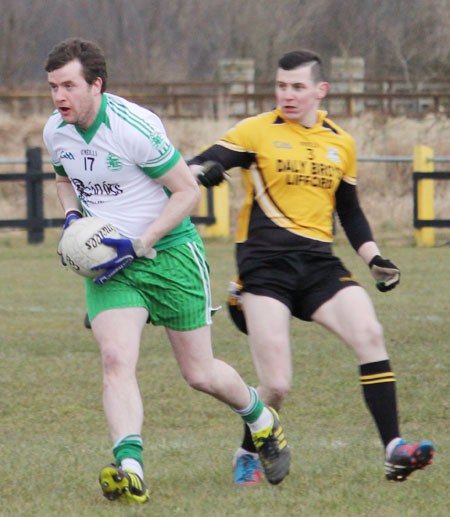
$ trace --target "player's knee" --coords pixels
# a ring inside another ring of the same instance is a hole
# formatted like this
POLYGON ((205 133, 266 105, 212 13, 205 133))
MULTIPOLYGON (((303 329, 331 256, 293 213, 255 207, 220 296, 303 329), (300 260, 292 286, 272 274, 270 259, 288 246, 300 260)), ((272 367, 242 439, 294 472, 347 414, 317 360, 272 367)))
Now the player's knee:
POLYGON ((214 387, 213 380, 210 375, 209 375, 204 372, 199 371, 195 372, 184 372, 183 375, 184 378, 191 388, 195 389, 194 390, 210 394, 214 392, 214 387))
POLYGON ((290 391, 290 383, 289 379, 279 379, 266 384, 260 387, 261 396, 266 404, 277 409, 282 405, 282 403, 289 393, 290 391))
POLYGON ((101 353, 104 378, 117 377, 134 371, 134 367, 128 362, 124 359, 123 354, 119 353, 113 346, 109 347, 107 346, 102 348, 102 353, 101 353))
POLYGON ((192 378, 194 379, 189 379, 188 382, 189 386, 195 390, 201 392, 208 394, 213 394, 214 392, 214 387, 213 383, 209 380, 204 378, 192 378))
POLYGON ((384 346, 384 334, 382 325, 376 320, 370 320, 365 326, 364 330, 365 336, 365 340, 368 344, 370 346, 376 347, 380 346, 384 346))
POLYGON ((360 361, 364 362, 378 360, 377 358, 386 355, 383 328, 381 324, 376 320, 371 320, 362 325, 356 337, 355 343, 353 347, 360 361))

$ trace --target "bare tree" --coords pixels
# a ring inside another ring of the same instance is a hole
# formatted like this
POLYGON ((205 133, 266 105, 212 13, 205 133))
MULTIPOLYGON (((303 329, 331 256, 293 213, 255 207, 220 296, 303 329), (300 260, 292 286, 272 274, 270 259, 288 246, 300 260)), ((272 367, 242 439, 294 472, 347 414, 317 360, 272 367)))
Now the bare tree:
POLYGON ((11 87, 20 83, 22 87, 30 86, 30 82, 34 84, 33 75, 35 57, 43 35, 48 30, 51 23, 51 18, 48 14, 45 0, 23 0, 16 2, 10 2, 6 0, 0 0, 0 69, 1 85, 11 87))
POLYGON ((42 68, 45 57, 54 44, 66 37, 79 36, 97 41, 106 51, 111 81, 117 83, 202 80, 210 80, 216 76, 218 59, 247 57, 255 59, 257 79, 271 80, 279 54, 296 48, 305 47, 318 51, 327 63, 334 55, 362 56, 366 62, 366 75, 373 77, 399 75, 410 81, 426 76, 448 74, 450 67, 450 0, 276 0, 103 0, 0 0, 0 86, 30 85, 46 81, 42 68))

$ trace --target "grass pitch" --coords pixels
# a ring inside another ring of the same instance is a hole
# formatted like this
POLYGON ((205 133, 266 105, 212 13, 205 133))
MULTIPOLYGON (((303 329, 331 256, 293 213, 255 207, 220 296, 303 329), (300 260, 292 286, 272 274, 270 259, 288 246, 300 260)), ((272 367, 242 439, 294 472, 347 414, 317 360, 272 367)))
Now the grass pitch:
MULTIPOLYGON (((446 516, 450 514, 448 475, 450 471, 450 392, 449 381, 450 359, 450 246, 429 249, 384 247, 382 252, 403 270, 401 285, 390 293, 378 294, 367 269, 347 245, 335 245, 335 250, 371 295, 384 328, 392 365, 396 374, 402 434, 409 440, 429 439, 436 443, 436 462, 425 471, 413 474, 404 484, 384 481, 383 451, 374 425, 365 407, 358 382, 358 369, 352 353, 332 335, 315 325, 294 321, 292 325, 294 376, 292 391, 282 411, 282 421, 293 453, 291 473, 278 488, 267 484, 243 490, 232 485, 231 458, 241 438, 241 422, 229 409, 213 399, 190 389, 180 377, 164 331, 148 325, 144 335, 138 374, 145 405, 144 450, 146 480, 151 490, 151 502, 141 507, 127 507, 109 502, 102 497, 97 478, 100 468, 112 460, 111 447, 101 404, 102 377, 98 351, 90 331, 83 328, 84 304, 83 281, 62 267, 55 253, 58 232, 48 230, 45 244, 28 246, 24 234, 0 234, 0 458, 2 474, 0 484, 0 516, 119 516, 123 515, 190 516, 390 516, 446 516)), ((252 384, 257 382, 245 339, 231 324, 225 308, 214 317, 213 331, 215 355, 229 362, 252 384)), ((214 302, 224 304, 228 282, 234 275, 232 242, 207 240, 206 247, 211 268, 214 302)))

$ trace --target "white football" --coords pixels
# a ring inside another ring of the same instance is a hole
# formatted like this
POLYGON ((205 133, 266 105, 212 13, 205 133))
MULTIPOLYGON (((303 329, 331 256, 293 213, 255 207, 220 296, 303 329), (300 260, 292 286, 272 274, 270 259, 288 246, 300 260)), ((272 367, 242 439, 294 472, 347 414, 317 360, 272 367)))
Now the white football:
POLYGON ((84 217, 74 221, 65 231, 61 243, 61 252, 64 261, 71 270, 80 275, 86 277, 95 277, 101 274, 105 270, 92 271, 91 268, 99 265, 113 259, 117 254, 116 248, 102 244, 102 238, 121 238, 121 235, 113 225, 99 217, 84 217))

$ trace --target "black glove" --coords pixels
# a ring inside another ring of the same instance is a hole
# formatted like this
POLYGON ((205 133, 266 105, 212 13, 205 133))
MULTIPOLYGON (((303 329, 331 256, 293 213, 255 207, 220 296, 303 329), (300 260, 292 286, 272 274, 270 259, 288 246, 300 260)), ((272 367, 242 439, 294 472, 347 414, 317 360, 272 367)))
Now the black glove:
POLYGON ((369 267, 372 275, 375 279, 377 289, 382 292, 386 292, 396 287, 396 286, 400 281, 400 271, 389 259, 384 259, 379 255, 375 255, 369 263, 369 267))
POLYGON ((202 171, 198 174, 197 178, 200 183, 207 188, 219 185, 223 180, 228 178, 224 168, 219 162, 211 161, 207 161, 202 164, 202 171))

